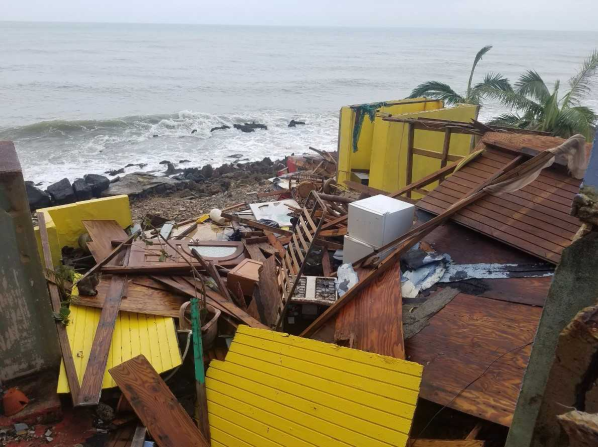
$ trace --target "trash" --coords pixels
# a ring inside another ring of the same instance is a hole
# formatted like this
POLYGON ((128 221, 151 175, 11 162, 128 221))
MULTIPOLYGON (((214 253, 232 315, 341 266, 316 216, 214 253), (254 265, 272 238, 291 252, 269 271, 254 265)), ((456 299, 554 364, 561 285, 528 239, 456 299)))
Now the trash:
POLYGON ((210 219, 215 223, 221 225, 225 224, 226 220, 222 217, 222 211, 218 209, 212 209, 209 214, 210 219))
POLYGON ((336 287, 339 297, 341 297, 350 289, 356 285, 359 281, 358 275, 353 268, 352 264, 345 263, 340 266, 337 271, 337 278, 336 287))
POLYGON ((29 400, 23 392, 17 388, 9 388, 4 394, 2 400, 4 412, 5 416, 12 416, 17 414, 25 408, 29 402, 29 400))
POLYGON ((19 436, 27 434, 29 427, 27 424, 23 423, 15 423, 13 427, 16 434, 17 435, 19 436))

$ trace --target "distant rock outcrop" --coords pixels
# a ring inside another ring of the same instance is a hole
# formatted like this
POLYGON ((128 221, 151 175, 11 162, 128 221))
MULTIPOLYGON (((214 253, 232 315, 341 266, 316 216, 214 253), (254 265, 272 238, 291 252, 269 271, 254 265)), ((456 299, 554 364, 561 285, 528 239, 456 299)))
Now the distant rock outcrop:
POLYGON ((225 130, 230 129, 230 126, 227 125, 224 125, 220 126, 211 128, 210 132, 213 132, 217 130, 225 130))
POLYGON ((307 124, 303 121, 301 121, 291 120, 288 125, 288 127, 296 127, 298 125, 303 125, 307 124))
POLYGON ((266 125, 253 122, 252 123, 236 124, 233 125, 234 128, 246 133, 254 132, 256 128, 257 129, 261 129, 266 130, 268 129, 266 125))

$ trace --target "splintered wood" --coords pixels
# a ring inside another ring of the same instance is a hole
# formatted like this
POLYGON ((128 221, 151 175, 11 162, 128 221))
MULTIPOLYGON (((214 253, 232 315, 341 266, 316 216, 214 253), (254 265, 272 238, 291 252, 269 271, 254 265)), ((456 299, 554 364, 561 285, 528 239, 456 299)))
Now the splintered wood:
POLYGON ((110 373, 139 418, 146 427, 152 437, 160 447, 172 447, 191 446, 208 447, 209 445, 187 413, 167 386, 144 356, 139 356, 110 369, 110 373))

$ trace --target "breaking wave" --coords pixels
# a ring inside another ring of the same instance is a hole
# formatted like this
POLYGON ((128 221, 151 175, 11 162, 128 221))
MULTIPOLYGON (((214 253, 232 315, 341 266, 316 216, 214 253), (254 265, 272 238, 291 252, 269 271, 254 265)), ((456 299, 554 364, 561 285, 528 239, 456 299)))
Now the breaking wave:
MULTIPOLYGON (((335 150, 337 143, 338 117, 336 113, 325 114, 293 113, 285 111, 266 111, 225 115, 216 115, 186 110, 173 114, 134 116, 103 120, 45 121, 19 127, 0 129, 0 140, 14 140, 26 178, 45 185, 65 177, 72 181, 88 173, 104 174, 108 171, 122 168, 128 164, 145 163, 144 171, 158 173, 165 169, 159 161, 168 160, 177 164, 183 160, 189 160, 184 166, 201 166, 209 163, 216 166, 233 160, 232 155, 240 156, 241 160, 255 161, 267 157, 276 158, 306 151, 309 145, 327 150, 335 150), (264 124, 269 128, 246 134, 232 127, 240 123, 253 122, 264 124), (288 127, 290 120, 305 121, 305 125, 288 127), (229 125, 230 129, 210 132, 212 128, 229 125)), ((136 167, 126 168, 125 173, 139 171, 136 167)))

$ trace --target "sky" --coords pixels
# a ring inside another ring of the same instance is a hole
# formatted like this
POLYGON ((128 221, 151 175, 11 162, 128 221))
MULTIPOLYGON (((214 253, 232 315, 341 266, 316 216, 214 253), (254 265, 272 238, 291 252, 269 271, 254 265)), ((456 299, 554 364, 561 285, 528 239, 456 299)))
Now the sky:
POLYGON ((598 0, 592 0, 495 0, 428 0, 421 2, 407 0, 169 0, 0 0, 0 21, 100 22, 217 24, 232 25, 383 27, 451 28, 598 31, 598 0))

